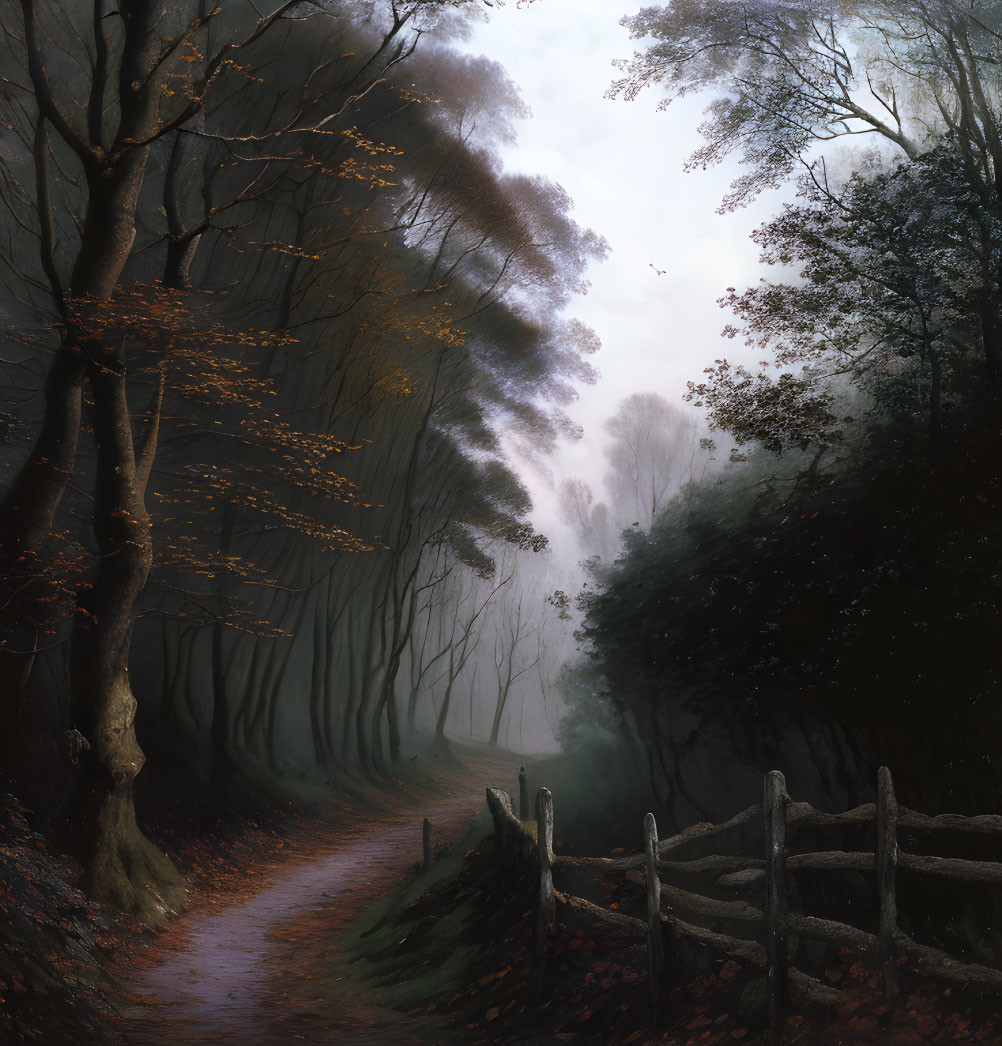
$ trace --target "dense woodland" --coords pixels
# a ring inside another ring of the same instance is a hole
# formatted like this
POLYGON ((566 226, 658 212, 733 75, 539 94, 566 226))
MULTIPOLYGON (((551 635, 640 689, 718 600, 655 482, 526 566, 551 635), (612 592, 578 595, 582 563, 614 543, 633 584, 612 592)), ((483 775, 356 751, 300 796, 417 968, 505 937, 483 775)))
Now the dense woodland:
MULTIPOLYGON (((677 822, 728 815, 766 767, 782 766, 797 793, 834 807, 871 798, 875 766, 893 766, 902 794, 925 809, 995 810, 999 793, 998 726, 1000 571, 1000 353, 1002 349, 1002 226, 997 172, 1002 164, 1002 9, 997 3, 725 4, 680 1, 625 20, 642 45, 613 91, 640 100, 649 86, 668 100, 698 91, 711 91, 702 147, 689 161, 694 170, 736 155, 745 167, 721 209, 741 207, 765 189, 791 183, 796 195, 756 231, 764 276, 749 288, 720 288, 731 346, 689 383, 688 400, 704 410, 729 462, 673 499, 650 527, 627 530, 619 559, 600 560, 581 602, 586 656, 567 676, 578 702, 576 732, 585 736, 589 710, 608 704, 647 751, 650 784, 677 822)), ((594 510, 578 529, 594 532, 594 510)))
POLYGON ((254 4, 7 5, 3 89, 5 384, 5 486, 0 532, 4 582, 3 733, 6 766, 74 813, 94 892, 129 909, 169 903, 174 874, 134 824, 132 784, 147 755, 218 781, 234 770, 260 778, 308 778, 342 787, 392 771, 416 723, 445 743, 445 729, 466 716, 455 681, 476 649, 494 658, 486 732, 470 707, 467 727, 497 743, 514 676, 537 673, 536 689, 548 687, 542 655, 528 656, 529 626, 549 610, 541 590, 500 602, 526 558, 544 554, 546 539, 528 523, 529 495, 502 455, 499 432, 515 427, 543 450, 571 427, 563 412, 578 382, 595 380, 587 359, 597 339, 564 311, 605 244, 572 221, 568 196, 545 178, 505 173, 494 154, 525 109, 501 67, 453 49, 475 5, 419 1, 401 4, 283 3, 264 15, 254 4))
POLYGON ((544 177, 506 173, 498 157, 527 110, 502 67, 458 47, 481 6, 462 0, 178 3, 5 3, 0 88, 2 423, 0 738, 5 779, 53 818, 72 824, 95 896, 147 915, 176 903, 177 874, 136 823, 132 788, 141 769, 147 788, 182 773, 205 783, 303 781, 344 791, 400 774, 424 733, 445 754, 450 733, 526 749, 538 733, 563 740, 565 765, 591 789, 596 758, 618 764, 622 784, 679 826, 746 806, 763 770, 781 766, 799 796, 833 807, 870 797, 876 765, 893 765, 902 796, 928 810, 995 808, 999 788, 996 625, 1002 593, 999 464, 1002 363, 1002 4, 919 0, 837 3, 678 0, 625 19, 638 45, 610 92, 636 106, 699 93, 709 106, 693 170, 736 159, 742 172, 720 207, 731 210, 783 185, 789 201, 757 230, 764 276, 749 288, 720 288, 729 359, 712 343, 682 405, 674 390, 637 392, 608 414, 604 471, 558 483, 566 546, 556 551, 531 522, 532 502, 509 449, 514 442, 540 456, 580 434, 566 413, 600 343, 573 311, 607 245, 575 221, 567 193, 544 177), (555 562, 582 562, 577 578, 555 562))

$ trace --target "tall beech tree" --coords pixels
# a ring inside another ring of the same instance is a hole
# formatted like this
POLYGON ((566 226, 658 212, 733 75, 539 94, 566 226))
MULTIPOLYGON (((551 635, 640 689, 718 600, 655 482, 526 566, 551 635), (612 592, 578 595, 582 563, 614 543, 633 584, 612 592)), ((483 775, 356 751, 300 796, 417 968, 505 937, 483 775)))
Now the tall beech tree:
POLYGON ((98 559, 94 577, 79 599, 70 654, 74 725, 87 745, 85 823, 88 878, 96 894, 117 904, 151 913, 174 904, 176 878, 165 859, 137 828, 132 803, 132 782, 145 761, 132 728, 136 704, 127 675, 133 609, 151 569, 152 546, 145 492, 156 451, 161 391, 157 391, 143 435, 137 445, 127 394, 126 343, 102 322, 102 306, 113 298, 136 239, 137 209, 151 150, 158 140, 181 127, 205 107, 210 92, 237 67, 236 54, 273 27, 295 4, 285 4, 252 21, 245 16, 215 31, 223 9, 188 20, 186 10, 168 17, 160 4, 126 3, 113 10, 99 1, 70 11, 38 10, 30 0, 23 0, 19 19, 4 20, 21 31, 7 35, 13 75, 4 82, 19 121, 9 128, 12 148, 31 146, 34 191, 25 190, 37 213, 40 265, 62 333, 47 379, 44 417, 31 452, 9 484, 0 507, 0 553, 6 573, 43 555, 60 501, 75 468, 85 384, 88 390, 95 451, 92 529, 98 559), (198 78, 183 73, 193 50, 210 52, 198 78))

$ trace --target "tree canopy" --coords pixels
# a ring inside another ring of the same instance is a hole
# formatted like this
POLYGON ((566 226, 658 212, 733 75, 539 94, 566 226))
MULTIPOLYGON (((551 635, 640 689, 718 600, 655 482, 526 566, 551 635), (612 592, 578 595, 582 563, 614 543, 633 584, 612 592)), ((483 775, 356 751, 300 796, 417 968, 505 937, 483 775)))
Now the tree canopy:
MULTIPOLYGON (((397 704, 410 698, 401 668, 423 604, 416 594, 444 545, 466 570, 491 575, 498 543, 532 551, 546 546, 529 521, 530 497, 504 457, 500 431, 517 427, 543 448, 573 429, 562 410, 594 373, 585 358, 595 337, 565 314, 605 242, 573 221, 567 192, 543 177, 505 172, 497 152, 526 110, 499 65, 452 49, 478 7, 467 0, 209 5, 83 2, 55 10, 25 1, 4 7, 4 97, 11 117, 0 128, 4 200, 2 268, 9 373, 30 388, 9 419, 22 438, 6 447, 0 534, 5 589, 4 744, 30 757, 37 736, 54 752, 68 723, 83 765, 58 767, 69 791, 81 775, 89 801, 80 825, 90 883, 115 903, 153 912, 174 879, 134 823, 131 786, 148 749, 201 775, 243 771, 348 782, 358 775, 389 773, 404 744, 397 704), (39 395, 30 395, 31 372, 47 373, 39 395), (132 636, 145 656, 130 660, 132 636)), ((423 611, 450 616, 446 601, 423 611)))

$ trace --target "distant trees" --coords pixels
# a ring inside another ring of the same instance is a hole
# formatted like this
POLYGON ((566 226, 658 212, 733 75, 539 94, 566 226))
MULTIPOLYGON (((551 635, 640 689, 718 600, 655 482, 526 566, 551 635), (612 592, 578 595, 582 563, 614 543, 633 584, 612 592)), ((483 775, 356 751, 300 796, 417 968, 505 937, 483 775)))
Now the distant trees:
POLYGON ((700 452, 696 423, 693 417, 655 393, 634 393, 621 401, 615 413, 603 426, 611 438, 605 449, 608 468, 604 477, 604 487, 609 500, 592 503, 596 496, 588 482, 578 479, 563 480, 559 490, 561 516, 571 527, 587 552, 607 558, 615 553, 620 534, 630 528, 649 529, 668 501, 692 475, 694 464, 700 452))
POLYGON ((655 393, 643 392, 627 396, 604 426, 612 438, 606 452, 609 463, 606 481, 610 499, 620 517, 624 514, 635 517, 631 523, 646 531, 664 508, 669 498, 690 475, 698 450, 696 421, 692 416, 655 393))
POLYGON ((591 486, 586 480, 572 478, 561 481, 558 491, 560 515, 563 521, 570 526, 576 538, 586 553, 599 556, 608 555, 615 542, 614 523, 610 526, 608 507, 604 501, 593 504, 595 496, 591 486))
POLYGON ((573 624, 566 611, 568 600, 551 592, 552 553, 537 536, 518 545, 496 541, 484 547, 489 556, 480 564, 462 562, 445 546, 422 567, 428 571, 420 586, 420 601, 409 643, 407 663, 397 682, 407 697, 409 719, 433 726, 441 745, 447 728, 454 733, 467 733, 492 745, 554 741, 558 725, 560 700, 556 680, 567 653, 573 624))

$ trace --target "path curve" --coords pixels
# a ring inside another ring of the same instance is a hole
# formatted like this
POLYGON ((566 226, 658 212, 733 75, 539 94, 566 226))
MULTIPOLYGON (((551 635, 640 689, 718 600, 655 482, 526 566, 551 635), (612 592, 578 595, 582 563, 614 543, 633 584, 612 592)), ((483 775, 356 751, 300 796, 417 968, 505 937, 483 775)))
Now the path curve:
MULTIPOLYGON (((291 1041, 304 1036, 276 1037, 273 1023, 276 1015, 268 1004, 280 943, 274 935, 296 920, 308 917, 311 910, 326 914, 341 905, 352 905, 351 914, 359 911, 359 885, 372 886, 365 894, 368 904, 393 889, 421 854, 421 813, 396 812, 316 858, 278 872, 267 887, 247 901, 213 914, 193 914, 178 944, 158 965, 137 970, 129 980, 129 991, 154 1007, 126 1038, 129 1043, 180 1042, 191 1044, 229 1042, 249 1043, 291 1041)), ((422 813, 431 819, 437 840, 458 838, 471 824, 481 804, 476 793, 429 802, 422 813)), ((330 1027, 330 1041, 345 1041, 336 1027, 330 1027)))

